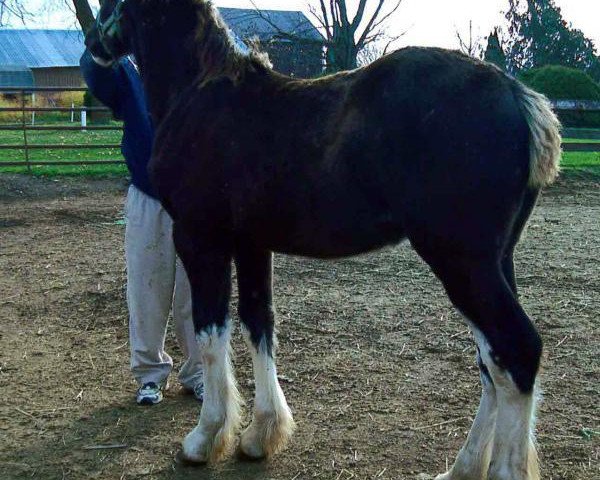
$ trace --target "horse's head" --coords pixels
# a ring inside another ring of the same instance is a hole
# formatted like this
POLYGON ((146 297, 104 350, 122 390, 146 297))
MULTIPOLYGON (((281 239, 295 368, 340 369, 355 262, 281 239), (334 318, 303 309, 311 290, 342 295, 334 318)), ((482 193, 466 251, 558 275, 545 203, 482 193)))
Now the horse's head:
POLYGON ((128 9, 130 2, 135 0, 105 0, 102 4, 93 27, 86 33, 85 44, 97 63, 107 66, 122 57, 132 52, 130 35, 132 25, 128 17, 128 9))

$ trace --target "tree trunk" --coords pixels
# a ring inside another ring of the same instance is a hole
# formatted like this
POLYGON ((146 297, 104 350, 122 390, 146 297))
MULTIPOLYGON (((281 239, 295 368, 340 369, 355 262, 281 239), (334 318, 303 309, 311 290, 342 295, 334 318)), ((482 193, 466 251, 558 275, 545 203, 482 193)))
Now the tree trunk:
POLYGON ((73 4, 74 6, 77 19, 81 27, 83 32, 85 33, 91 28, 94 23, 95 19, 91 8, 89 4, 88 0, 73 0, 73 4))
POLYGON ((327 62, 326 69, 328 73, 334 73, 340 71, 349 70, 357 68, 357 57, 358 49, 355 44, 353 32, 348 29, 339 29, 335 34, 333 39, 327 49, 326 56, 327 62))

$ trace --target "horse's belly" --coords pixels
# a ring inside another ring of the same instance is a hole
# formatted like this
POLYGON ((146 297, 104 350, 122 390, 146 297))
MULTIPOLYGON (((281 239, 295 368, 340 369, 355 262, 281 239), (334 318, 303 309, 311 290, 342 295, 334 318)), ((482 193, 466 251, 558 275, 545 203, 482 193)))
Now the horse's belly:
POLYGON ((259 240, 269 250, 282 253, 320 258, 332 258, 356 255, 400 242, 404 237, 404 232, 400 224, 392 219, 390 215, 383 215, 366 218, 346 216, 331 218, 325 223, 323 218, 315 219, 309 216, 297 218, 293 221, 283 218, 278 221, 278 216, 274 215, 259 229, 253 229, 255 240, 259 240))

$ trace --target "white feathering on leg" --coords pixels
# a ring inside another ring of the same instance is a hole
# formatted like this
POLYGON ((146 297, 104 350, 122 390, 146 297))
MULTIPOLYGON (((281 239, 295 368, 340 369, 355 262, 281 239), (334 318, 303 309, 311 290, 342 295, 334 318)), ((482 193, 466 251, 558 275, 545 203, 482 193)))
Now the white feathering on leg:
POLYGON ((255 402, 252 422, 243 433, 240 446, 243 453, 252 458, 261 458, 275 454, 285 447, 293 433, 295 426, 291 412, 288 406, 283 392, 278 382, 275 362, 269 353, 264 338, 257 349, 252 343, 248 332, 243 329, 245 339, 252 355, 255 380, 255 402))
POLYGON ((183 443, 183 455, 186 460, 199 463, 219 461, 231 451, 235 436, 239 429, 241 414, 241 398, 238 391, 230 359, 230 346, 231 324, 228 320, 225 327, 219 330, 215 326, 197 335, 197 339, 202 353, 204 365, 204 399, 198 424, 186 437, 183 443))
POLYGON ((480 348, 482 360, 487 367, 495 385, 497 398, 498 410, 491 463, 488 475, 488 480, 540 480, 539 463, 535 443, 535 426, 536 388, 532 394, 525 394, 519 391, 509 372, 498 367, 491 357, 489 345, 481 332, 474 330, 475 336, 479 344, 487 348, 480 348))
MULTIPOLYGON (((482 388, 482 394, 477 413, 466 441, 457 456, 455 463, 449 472, 438 476, 435 480, 486 480, 491 457, 497 412, 497 402, 495 388, 492 382, 481 372, 482 388)), ((475 336, 480 350, 484 348, 489 349, 487 342, 482 343, 482 337, 475 336)))

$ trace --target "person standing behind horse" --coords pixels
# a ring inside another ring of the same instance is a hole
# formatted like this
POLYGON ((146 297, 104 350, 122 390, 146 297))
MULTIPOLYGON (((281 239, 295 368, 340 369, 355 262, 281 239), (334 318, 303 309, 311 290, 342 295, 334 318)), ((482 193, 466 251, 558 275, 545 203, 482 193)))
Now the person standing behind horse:
POLYGON ((176 254, 172 238, 172 220, 157 199, 147 173, 147 165, 150 160, 154 133, 141 80, 136 65, 130 57, 107 67, 96 62, 87 49, 80 60, 81 70, 91 93, 110 109, 116 118, 123 120, 123 135, 121 149, 131 175, 131 179, 126 202, 125 252, 127 269, 127 299, 129 311, 129 327, 132 373, 139 385, 135 399, 139 405, 151 405, 161 402, 174 363, 164 348, 169 313, 172 309, 176 337, 186 359, 179 372, 179 380, 184 389, 201 401, 203 393, 203 374, 201 357, 195 336, 192 318, 190 286, 184 269, 176 254))

